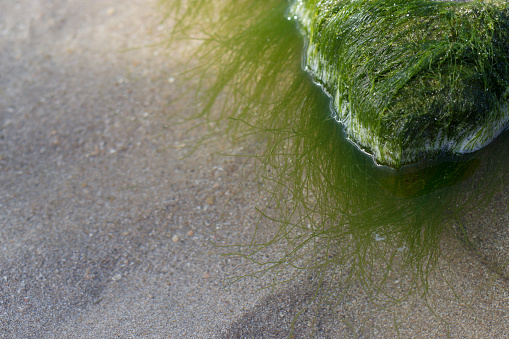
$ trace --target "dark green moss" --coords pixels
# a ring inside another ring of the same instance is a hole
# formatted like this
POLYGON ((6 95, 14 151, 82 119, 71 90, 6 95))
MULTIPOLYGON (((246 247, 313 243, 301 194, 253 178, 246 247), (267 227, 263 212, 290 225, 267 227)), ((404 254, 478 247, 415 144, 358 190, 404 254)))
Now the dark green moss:
POLYGON ((415 162, 424 157, 434 157, 439 154, 458 154, 477 150, 493 139, 508 124, 507 95, 509 72, 509 5, 501 0, 490 3, 477 2, 461 3, 447 1, 413 0, 335 0, 331 1, 297 1, 292 8, 302 24, 309 43, 306 53, 306 64, 315 77, 335 99, 335 108, 344 124, 349 137, 377 158, 378 162, 396 167, 415 162))

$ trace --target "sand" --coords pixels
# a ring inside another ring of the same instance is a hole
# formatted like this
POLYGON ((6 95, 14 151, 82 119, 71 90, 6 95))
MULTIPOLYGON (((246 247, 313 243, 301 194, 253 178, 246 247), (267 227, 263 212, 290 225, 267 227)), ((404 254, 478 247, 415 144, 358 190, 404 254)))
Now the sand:
MULTIPOLYGON (((1 0, 0 11, 0 338, 282 338, 288 336, 294 314, 310 299, 315 288, 312 271, 277 289, 258 289, 270 282, 269 277, 242 280, 223 289, 224 278, 247 273, 250 266, 243 260, 218 255, 219 249, 211 243, 228 244, 247 242, 258 216, 256 178, 247 174, 251 164, 241 158, 221 156, 214 152, 229 147, 226 138, 205 144, 189 155, 189 148, 200 139, 201 129, 187 130, 193 123, 175 125, 175 116, 190 114, 197 109, 190 93, 192 83, 179 75, 191 54, 185 44, 168 50, 156 44, 164 40, 171 22, 162 22, 155 1, 1 0)), ((398 330, 392 314, 371 305, 358 286, 335 306, 324 305, 303 315, 295 325, 295 337, 340 338, 386 338, 399 334, 404 337, 504 338, 509 331, 507 282, 493 274, 489 264, 507 255, 507 198, 502 195, 493 209, 498 221, 494 227, 492 215, 474 216, 471 229, 485 239, 481 254, 470 250, 452 237, 445 237, 443 246, 451 264, 443 260, 444 274, 471 305, 444 298, 430 298, 438 316, 432 314, 419 297, 399 304, 398 330)), ((451 297, 450 287, 438 280, 432 291, 451 297)), ((266 258, 278 258, 279 247, 265 253, 266 258)), ((240 154, 252 145, 239 145, 231 152, 240 154)))

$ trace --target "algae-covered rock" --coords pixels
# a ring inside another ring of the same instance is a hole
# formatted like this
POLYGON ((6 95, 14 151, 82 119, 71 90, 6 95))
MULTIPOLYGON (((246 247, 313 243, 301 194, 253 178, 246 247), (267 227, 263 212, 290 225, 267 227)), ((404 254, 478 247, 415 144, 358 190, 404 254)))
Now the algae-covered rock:
POLYGON ((305 54, 307 69, 333 98, 334 107, 339 119, 344 125, 348 137, 382 164, 398 167, 442 154, 460 154, 478 150, 492 140, 508 125, 509 115, 507 107, 509 71, 509 5, 504 1, 466 2, 411 0, 299 0, 292 5, 291 12, 299 21, 308 43, 305 54))

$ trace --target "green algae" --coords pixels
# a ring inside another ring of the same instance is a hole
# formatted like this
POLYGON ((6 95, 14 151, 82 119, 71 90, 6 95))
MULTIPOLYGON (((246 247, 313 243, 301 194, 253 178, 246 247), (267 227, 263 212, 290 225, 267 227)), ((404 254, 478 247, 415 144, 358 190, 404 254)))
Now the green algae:
MULTIPOLYGON (((428 281, 434 279, 442 253, 441 240, 456 230, 462 234, 461 216, 467 212, 482 209, 495 193, 503 189, 508 181, 506 141, 495 142, 481 151, 458 157, 439 157, 432 161, 422 160, 412 165, 397 169, 377 165, 372 158, 349 140, 350 133, 335 120, 331 107, 334 103, 302 68, 301 56, 305 46, 295 21, 291 19, 288 1, 270 0, 264 2, 232 1, 216 2, 198 1, 186 2, 172 1, 167 9, 176 22, 170 41, 199 38, 201 42, 194 57, 198 64, 185 73, 191 79, 198 79, 197 98, 201 106, 189 120, 200 121, 209 128, 209 134, 203 136, 203 143, 214 137, 230 137, 238 143, 245 139, 256 147, 247 157, 256 162, 256 177, 245 177, 261 183, 259 189, 268 200, 260 211, 261 221, 253 226, 253 242, 227 248, 227 254, 240 256, 261 265, 245 276, 258 276, 274 272, 274 286, 289 281, 287 271, 292 271, 292 278, 311 273, 318 280, 317 297, 325 282, 334 282, 329 291, 341 289, 344 297, 352 285, 360 284, 372 302, 395 309, 399 302, 414 297, 427 299, 431 292, 428 281), (258 256, 272 252, 273 245, 285 244, 285 249, 277 259, 260 260, 258 256), (266 224, 275 226, 271 239, 259 241, 256 235, 266 224), (405 289, 395 289, 387 282, 395 277, 405 281, 405 289)), ((321 302, 339 302, 324 297, 321 302)), ((231 277, 234 282, 241 277, 231 277)))
POLYGON ((509 73, 509 5, 504 1, 459 3, 448 1, 398 0, 362 0, 302 1, 294 2, 292 12, 298 17, 308 42, 306 53, 306 64, 309 70, 334 98, 334 107, 350 138, 383 164, 398 167, 442 154, 460 154, 474 151, 486 145, 508 125, 507 96, 509 73))

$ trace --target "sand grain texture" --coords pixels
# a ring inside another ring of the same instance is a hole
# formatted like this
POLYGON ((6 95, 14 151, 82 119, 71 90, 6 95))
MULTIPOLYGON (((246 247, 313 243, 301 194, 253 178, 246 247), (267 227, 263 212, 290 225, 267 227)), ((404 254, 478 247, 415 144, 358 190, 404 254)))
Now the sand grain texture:
MULTIPOLYGON (((244 262, 211 254, 218 250, 210 242, 231 243, 247 241, 257 216, 255 178, 243 178, 244 160, 214 154, 225 146, 219 141, 205 145, 183 160, 188 146, 200 139, 200 129, 187 133, 182 126, 173 126, 171 117, 196 109, 190 99, 182 99, 191 90, 178 74, 189 57, 188 49, 137 48, 161 41, 171 22, 163 24, 154 1, 0 0, 0 338, 281 338, 288 335, 292 317, 314 291, 313 279, 295 281, 274 291, 256 289, 268 280, 243 280, 224 291, 221 279, 244 272, 244 262)), ((445 271, 463 292, 473 295, 473 311, 455 301, 436 300, 436 311, 449 322, 452 338, 503 338, 509 331, 507 284, 502 280, 492 280, 489 271, 454 239, 445 242, 457 273, 445 271)), ((308 338, 315 319, 315 335, 319 338, 358 337, 380 338, 394 336, 393 315, 384 311, 377 312, 357 288, 334 309, 325 306, 304 315, 296 324, 296 337, 308 338)), ((401 304, 401 337, 446 337, 443 326, 418 299, 401 304)), ((448 291, 448 285, 436 285, 436 291, 448 291)), ((270 258, 278 253, 265 253, 270 258)))

